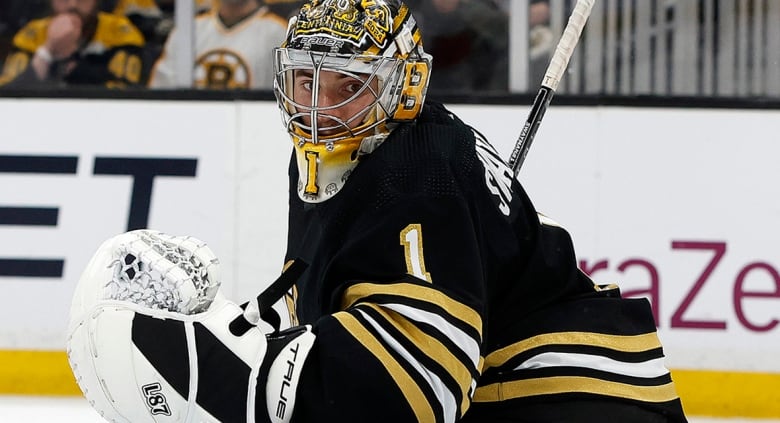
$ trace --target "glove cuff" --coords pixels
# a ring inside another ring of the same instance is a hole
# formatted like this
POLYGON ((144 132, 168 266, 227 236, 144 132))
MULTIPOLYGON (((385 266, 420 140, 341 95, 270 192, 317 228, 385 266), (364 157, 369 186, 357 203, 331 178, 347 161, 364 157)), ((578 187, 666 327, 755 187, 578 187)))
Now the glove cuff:
POLYGON ((258 389, 255 405, 257 422, 280 423, 289 423, 293 415, 298 389, 298 385, 305 361, 313 347, 316 336, 312 331, 311 325, 294 327, 267 337, 268 349, 258 377, 258 388, 265 382, 265 389, 258 389))

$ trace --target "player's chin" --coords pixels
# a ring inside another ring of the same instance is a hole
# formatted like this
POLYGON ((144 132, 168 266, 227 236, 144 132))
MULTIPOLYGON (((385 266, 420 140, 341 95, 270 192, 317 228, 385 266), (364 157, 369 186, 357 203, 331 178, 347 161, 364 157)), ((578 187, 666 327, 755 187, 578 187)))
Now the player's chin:
POLYGON ((318 137, 322 140, 326 140, 329 138, 342 138, 347 136, 355 130, 358 125, 354 125, 348 126, 345 124, 335 124, 331 122, 326 123, 328 124, 320 124, 320 128, 318 132, 318 137))
POLYGON ((329 138, 334 138, 339 135, 344 133, 344 129, 332 129, 328 130, 324 130, 318 131, 318 135, 320 139, 324 139, 326 140, 329 138))

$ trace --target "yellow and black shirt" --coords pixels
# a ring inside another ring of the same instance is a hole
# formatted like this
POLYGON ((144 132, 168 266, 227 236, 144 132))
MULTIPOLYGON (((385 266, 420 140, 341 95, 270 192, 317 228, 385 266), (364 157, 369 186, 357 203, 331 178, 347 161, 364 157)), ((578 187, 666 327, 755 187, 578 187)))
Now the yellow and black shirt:
POLYGON ((39 81, 30 65, 36 50, 45 44, 51 17, 31 21, 14 36, 12 50, 6 60, 0 80, 0 86, 29 87, 43 83, 70 85, 94 85, 117 88, 141 84, 142 70, 142 50, 145 44, 142 34, 126 17, 100 12, 97 17, 97 23, 94 33, 71 57, 51 64, 48 81, 39 81))

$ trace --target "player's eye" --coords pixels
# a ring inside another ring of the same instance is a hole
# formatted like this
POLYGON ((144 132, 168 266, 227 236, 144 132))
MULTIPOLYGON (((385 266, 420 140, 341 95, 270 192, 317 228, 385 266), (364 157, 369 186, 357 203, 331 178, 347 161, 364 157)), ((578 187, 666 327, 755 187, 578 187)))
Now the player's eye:
POLYGON ((367 95, 371 93, 370 86, 366 86, 367 82, 361 79, 350 79, 343 84, 342 88, 345 94, 351 97, 360 92, 360 95, 367 95))
POLYGON ((349 93, 353 94, 359 91, 363 84, 357 80, 353 80, 345 84, 345 90, 349 93))
POLYGON ((308 79, 310 80, 300 80, 297 82, 300 87, 307 91, 311 91, 312 89, 312 80, 308 79))

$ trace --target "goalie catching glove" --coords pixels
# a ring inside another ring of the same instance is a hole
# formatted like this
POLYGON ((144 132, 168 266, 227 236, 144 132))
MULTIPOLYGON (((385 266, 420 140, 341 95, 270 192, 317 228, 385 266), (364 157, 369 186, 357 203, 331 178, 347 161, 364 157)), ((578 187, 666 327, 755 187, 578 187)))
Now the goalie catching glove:
POLYGON ((116 236, 103 243, 89 262, 78 283, 71 308, 67 344, 69 362, 81 390, 92 406, 106 419, 113 422, 288 422, 292 416, 297 383, 303 363, 316 338, 307 325, 281 332, 261 329, 258 317, 264 312, 257 304, 240 306, 227 300, 219 291, 219 261, 205 243, 191 237, 170 236, 156 231, 138 230, 116 236))

